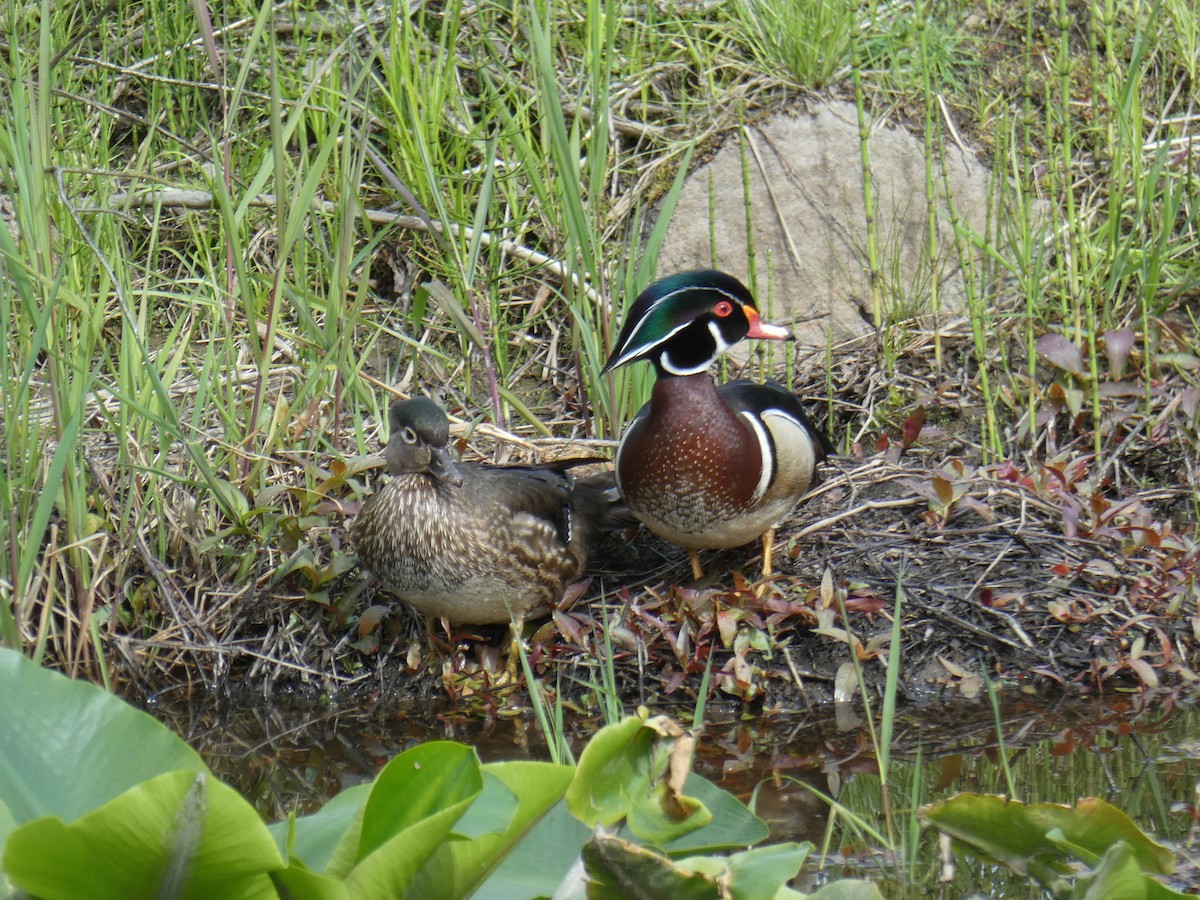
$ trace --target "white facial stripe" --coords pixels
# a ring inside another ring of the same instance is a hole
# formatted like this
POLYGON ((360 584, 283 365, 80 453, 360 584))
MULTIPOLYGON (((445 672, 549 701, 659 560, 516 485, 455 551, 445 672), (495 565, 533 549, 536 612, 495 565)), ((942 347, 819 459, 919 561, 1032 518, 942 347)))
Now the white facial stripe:
POLYGON ((708 328, 714 339, 716 346, 716 350, 714 358, 718 357, 729 349, 730 344, 724 340, 717 322, 717 320, 711 320, 708 324, 708 328))
MULTIPOLYGON (((644 352, 649 348, 639 346, 638 336, 649 320, 649 309, 627 340, 625 346, 637 348, 632 350, 627 350, 611 365, 614 368, 628 362, 630 358, 644 352)), ((654 309, 676 295, 699 289, 694 286, 684 286, 664 295, 653 304, 650 309, 654 309)), ((710 290, 723 296, 740 306, 744 302, 728 292, 716 287, 704 286, 704 290, 710 290)), ((690 324, 690 320, 674 328, 663 337, 649 346, 656 346, 664 342, 690 324)), ((719 341, 722 353, 729 346, 722 341, 719 341)), ((695 374, 692 372, 674 372, 670 369, 674 374, 695 374)))
POLYGON ((626 345, 634 349, 625 351, 610 367, 615 368, 627 362, 632 358, 646 352, 649 349, 666 341, 691 323, 686 322, 674 328, 658 341, 648 347, 641 346, 636 339, 645 324, 646 320, 644 318, 627 340, 626 345))

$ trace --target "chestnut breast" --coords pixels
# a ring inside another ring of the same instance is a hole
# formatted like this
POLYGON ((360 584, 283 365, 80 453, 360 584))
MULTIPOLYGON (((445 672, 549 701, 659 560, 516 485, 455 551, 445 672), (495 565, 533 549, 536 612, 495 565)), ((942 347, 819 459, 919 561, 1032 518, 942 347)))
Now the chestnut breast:
POLYGON ((710 546, 713 529, 752 508, 761 493, 762 451, 754 432, 724 403, 707 372, 697 375, 661 378, 655 384, 651 399, 635 418, 622 440, 617 459, 617 479, 622 494, 632 513, 655 532, 684 546, 710 546))

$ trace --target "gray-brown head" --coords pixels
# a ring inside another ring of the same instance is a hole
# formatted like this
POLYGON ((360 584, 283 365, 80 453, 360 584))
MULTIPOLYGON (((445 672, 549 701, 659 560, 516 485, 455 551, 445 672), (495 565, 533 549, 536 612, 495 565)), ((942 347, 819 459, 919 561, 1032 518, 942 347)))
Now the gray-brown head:
POLYGON ((462 485, 462 475, 457 465, 451 460, 447 447, 449 439, 449 423, 445 413, 439 405, 426 397, 415 397, 409 400, 394 400, 389 411, 390 435, 385 454, 388 473, 392 475, 409 474, 427 474, 454 486, 462 485))

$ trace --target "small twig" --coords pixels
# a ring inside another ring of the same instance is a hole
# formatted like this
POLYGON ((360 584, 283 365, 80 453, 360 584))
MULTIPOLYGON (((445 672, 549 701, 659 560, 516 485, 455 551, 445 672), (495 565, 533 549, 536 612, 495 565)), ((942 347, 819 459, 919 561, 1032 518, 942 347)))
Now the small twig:
MULTIPOLYGON (((479 239, 484 246, 495 246, 505 255, 545 269, 564 283, 572 283, 608 315, 612 314, 611 305, 586 281, 568 270, 565 264, 545 254, 509 240, 497 239, 488 231, 479 232, 479 239)), ((117 192, 108 197, 109 208, 134 206, 209 209, 215 205, 212 192, 189 189, 156 189, 142 192, 117 192)), ((361 214, 367 221, 379 225, 392 225, 409 230, 441 233, 445 230, 456 236, 472 237, 476 232, 469 226, 452 223, 446 229, 440 222, 422 220, 419 216, 407 215, 362 207, 361 214)), ((275 208, 277 201, 274 194, 259 194, 249 200, 248 206, 262 208, 275 208)), ((328 200, 314 199, 311 203, 312 210, 330 215, 338 210, 338 204, 328 200)))
POLYGON ((815 532, 823 530, 844 520, 855 516, 867 511, 917 505, 925 502, 923 497, 915 496, 908 498, 902 498, 884 501, 869 501, 850 509, 812 523, 797 532, 788 536, 797 539, 805 537, 815 532))

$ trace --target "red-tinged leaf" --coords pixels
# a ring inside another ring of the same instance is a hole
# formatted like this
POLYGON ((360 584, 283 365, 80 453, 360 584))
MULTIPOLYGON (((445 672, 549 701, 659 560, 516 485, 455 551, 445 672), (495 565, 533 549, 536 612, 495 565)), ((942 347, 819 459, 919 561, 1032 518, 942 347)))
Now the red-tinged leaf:
POLYGON ((1138 676, 1144 685, 1150 688, 1157 688, 1159 684, 1159 680, 1155 669, 1143 659, 1137 658, 1131 658, 1126 660, 1127 664, 1138 676))
POLYGON ((312 508, 312 512, 317 515, 338 514, 348 517, 355 516, 361 511, 362 502, 353 500, 341 500, 326 498, 312 508))
POLYGON ((1036 343, 1036 352, 1053 365, 1059 368, 1078 376, 1084 376, 1083 360, 1081 352, 1075 344, 1062 335, 1052 333, 1041 336, 1036 343))
POLYGON ((1036 667, 1030 670, 1030 673, 1039 675, 1057 683, 1061 686, 1066 687, 1066 682, 1061 674, 1047 667, 1036 667))
POLYGON ((874 613, 890 608, 890 603, 882 598, 874 595, 865 595, 859 596, 851 595, 845 601, 845 606, 847 610, 855 612, 874 613))
POLYGON ((932 503, 936 503, 940 502, 937 492, 930 482, 922 479, 900 479, 901 484, 932 503))
POLYGON ((1155 627, 1154 631, 1162 647, 1163 665, 1168 667, 1173 665, 1172 644, 1164 632, 1161 628, 1155 627))
POLYGON ((742 572, 736 570, 732 573, 733 591, 733 595, 748 595, 752 597, 754 595, 754 591, 742 572))
POLYGON ((1062 509, 1064 536, 1070 539, 1076 538, 1078 531, 1079 510, 1073 506, 1064 506, 1062 509))
POLYGON ((553 625, 564 638, 573 643, 578 644, 582 635, 582 621, 572 614, 555 609, 552 614, 553 625))
POLYGON ((979 499, 964 494, 958 501, 958 505, 962 508, 971 509, 987 522, 995 521, 995 514, 991 507, 979 499))
POLYGON ((1145 393, 1144 387, 1138 383, 1125 381, 1117 381, 1113 382, 1105 382, 1098 386, 1100 397, 1112 399, 1127 397, 1142 397, 1145 393))
POLYGON ((1020 608, 1024 608, 1023 595, 1018 592, 1007 592, 993 597, 991 607, 997 609, 1001 609, 1014 604, 1020 608))
POLYGON ((686 676, 686 672, 680 671, 674 674, 666 683, 664 687, 664 693, 671 694, 678 690, 682 685, 686 676))
POLYGON ((1062 404, 1047 403, 1039 405, 1036 411, 1034 423, 1036 427, 1042 427, 1052 420, 1062 408, 1062 404))
POLYGON ((1113 378, 1120 379, 1125 369, 1129 355, 1135 341, 1135 333, 1129 329, 1122 329, 1105 333, 1104 340, 1105 351, 1108 359, 1109 373, 1113 378))
POLYGON ((925 406, 919 406, 905 420, 902 427, 902 440, 904 447, 911 446, 918 438, 924 425, 926 418, 925 406))
POLYGON ((1179 409, 1187 418, 1194 421, 1196 416, 1197 408, 1200 403, 1200 388, 1194 387, 1188 387, 1180 394, 1179 409))
POLYGON ((1057 741, 1052 745, 1051 750, 1052 756, 1059 757, 1069 756, 1077 747, 1075 732, 1069 729, 1062 734, 1061 740, 1057 741))
POLYGON ((1074 617, 1070 606, 1067 602, 1059 600, 1052 600, 1047 603, 1047 610, 1053 618, 1063 623, 1068 624, 1074 621, 1074 617))
POLYGON ((878 438, 876 444, 876 452, 881 453, 887 450, 890 445, 890 439, 886 433, 881 433, 878 438))
POLYGON ((939 503, 944 507, 948 507, 954 502, 954 491, 953 486, 950 481, 940 476, 934 476, 931 480, 931 484, 937 496, 939 503))
POLYGON ((996 469, 995 476, 997 479, 1015 483, 1021 480, 1021 472, 1011 460, 1007 460, 996 469))
POLYGON ((717 624, 722 643, 725 648, 731 647, 736 637, 739 616, 735 610, 727 609, 722 609, 717 612, 716 617, 717 624))
POLYGON ((1091 560, 1084 566, 1083 571, 1090 574, 1113 578, 1117 576, 1117 571, 1114 565, 1107 560, 1096 558, 1091 560))
POLYGON ((591 578, 585 578, 568 585, 558 606, 561 610, 568 610, 581 598, 588 592, 591 584, 591 578))
POLYGON ((389 607, 381 605, 371 605, 360 616, 358 626, 358 639, 363 639, 375 631, 383 619, 390 611, 389 607))
POLYGON ((944 791, 953 785, 961 776, 964 769, 964 754, 957 753, 944 757, 937 762, 938 768, 938 778, 932 790, 936 791, 944 791))
POLYGON ((768 598, 763 604, 764 609, 773 616, 773 620, 778 622, 791 616, 808 614, 812 611, 804 604, 788 600, 782 597, 768 598))
POLYGON ((1060 577, 1068 577, 1073 571, 1072 567, 1064 563, 1059 563, 1050 567, 1050 570, 1053 575, 1060 577))

